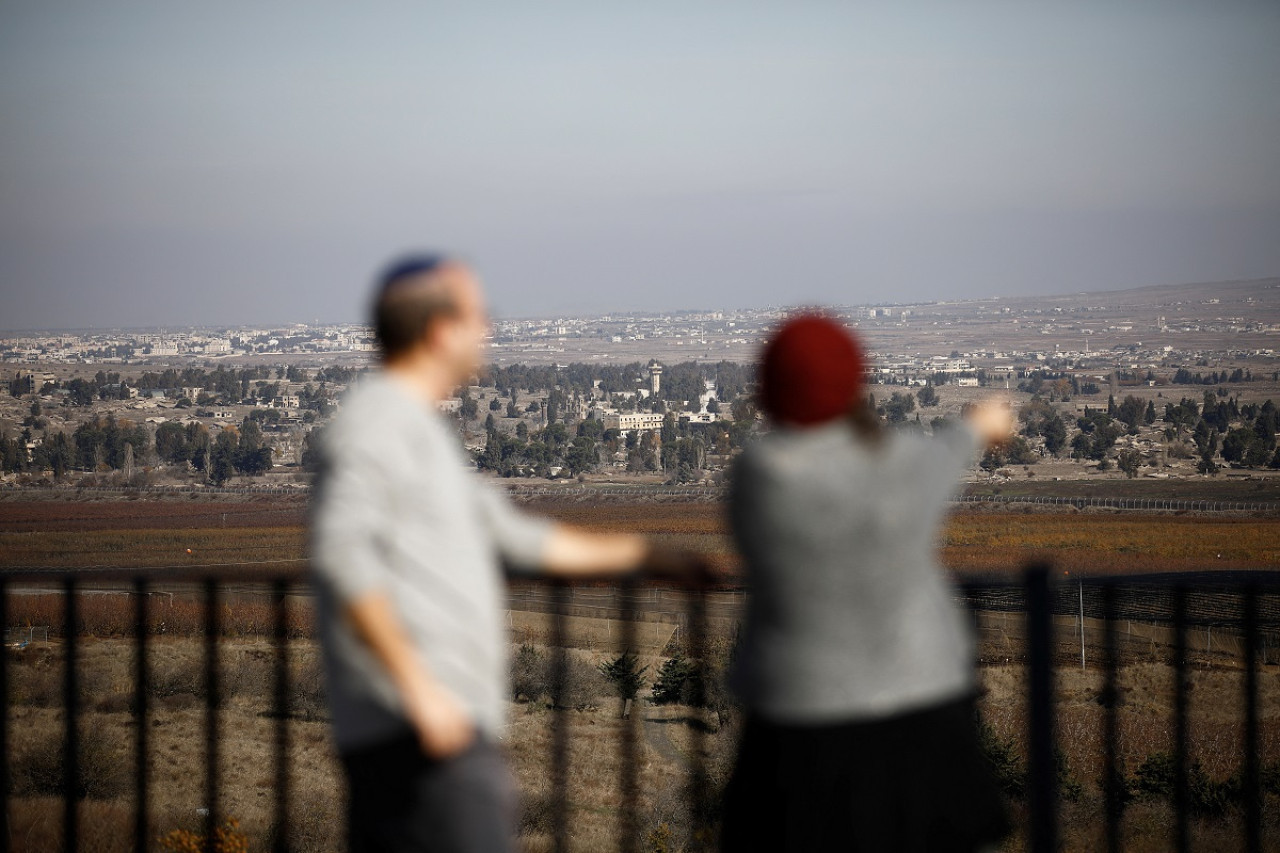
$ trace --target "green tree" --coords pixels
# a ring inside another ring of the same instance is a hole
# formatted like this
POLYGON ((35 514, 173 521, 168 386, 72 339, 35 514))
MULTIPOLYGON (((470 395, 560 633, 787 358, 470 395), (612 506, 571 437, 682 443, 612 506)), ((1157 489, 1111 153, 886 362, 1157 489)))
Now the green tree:
POLYGON ((1066 444, 1067 436, 1066 427, 1061 417, 1056 414, 1043 423, 1041 433, 1044 439, 1046 451, 1057 456, 1066 444))
POLYGON ((42 456, 42 467, 46 467, 51 470, 55 479, 61 479, 74 465, 74 451, 71 442, 66 433, 59 431, 47 436, 40 448, 42 456))
POLYGON ((324 427, 316 427, 307 432, 304 437, 300 462, 303 468, 312 473, 318 469, 321 459, 321 449, 324 427))
POLYGON ((210 462, 209 479, 215 485, 220 486, 226 483, 236 472, 236 461, 239 448, 239 436, 234 427, 225 427, 219 433, 213 444, 210 454, 210 462))
POLYGON ((648 666, 640 667, 636 656, 633 652, 627 651, 615 658, 598 665, 600 671, 610 683, 620 698, 626 702, 635 699, 645 682, 644 675, 648 670, 648 666))
POLYGON ((889 423, 894 424, 899 424, 907 421, 907 416, 915 410, 915 398, 908 393, 893 392, 890 399, 883 405, 883 412, 889 423))
POLYGON ((154 437, 157 456, 164 462, 172 464, 184 464, 188 461, 190 453, 186 438, 186 431, 181 423, 174 421, 167 421, 158 426, 154 437))
POLYGON ((1116 419, 1126 424, 1130 431, 1136 431, 1138 425, 1144 422, 1147 407, 1140 398, 1130 395, 1125 397, 1124 401, 1117 407, 1114 415, 1116 419))
POLYGON ((1026 439, 1018 435, 1014 435, 1009 437, 1005 443, 1004 454, 1009 463, 1020 465, 1030 465, 1038 462, 1039 458, 1026 439))
POLYGON ((700 669, 696 663, 688 659, 678 651, 674 656, 664 661, 657 674, 657 678, 652 691, 652 701, 656 704, 695 704, 699 689, 700 669))
POLYGON ((464 421, 468 421, 475 420, 478 416, 478 405, 475 399, 470 396, 469 389, 463 388, 461 392, 461 401, 460 414, 464 421))
POLYGON ((565 456, 565 464, 572 476, 594 470, 599 465, 599 456, 597 442, 592 438, 585 436, 580 436, 574 439, 565 456))
POLYGON ((1126 449, 1118 454, 1116 461, 1118 468, 1125 473, 1128 478, 1135 478, 1141 466, 1143 459, 1141 452, 1135 449, 1126 449))

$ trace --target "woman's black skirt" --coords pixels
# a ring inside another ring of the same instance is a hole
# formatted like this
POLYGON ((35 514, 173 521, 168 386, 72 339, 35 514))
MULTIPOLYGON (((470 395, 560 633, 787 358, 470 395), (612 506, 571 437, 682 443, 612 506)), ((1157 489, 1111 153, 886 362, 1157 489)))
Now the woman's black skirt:
POLYGON ((747 720, 740 745, 737 765, 726 792, 722 847, 728 853, 747 851, 899 851, 903 852, 972 851, 998 843, 1009 830, 1004 805, 978 743, 974 700, 968 698, 882 720, 821 726, 778 725, 754 717, 747 720))

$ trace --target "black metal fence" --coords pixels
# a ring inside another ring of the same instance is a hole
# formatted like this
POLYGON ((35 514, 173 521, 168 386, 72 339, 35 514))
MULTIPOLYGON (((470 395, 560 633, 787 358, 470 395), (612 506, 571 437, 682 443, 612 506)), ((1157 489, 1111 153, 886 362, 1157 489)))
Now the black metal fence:
MULTIPOLYGON (((1274 573, 1226 573, 1146 579, 1117 577, 1062 584, 1046 566, 1031 566, 1020 581, 962 584, 958 594, 972 608, 1021 613, 1028 673, 1026 702, 1027 836, 1031 851, 1058 850, 1060 802, 1055 761, 1055 672, 1068 663, 1055 619, 1078 611, 1083 654, 1085 618, 1101 621, 1102 722, 1105 850, 1122 850, 1122 819, 1128 800, 1120 767, 1117 680, 1121 659, 1120 624, 1135 617, 1162 624, 1168 632, 1173 670, 1173 850, 1190 851, 1192 763, 1190 745, 1188 631, 1207 624, 1230 628, 1241 645, 1242 689, 1239 697, 1218 700, 1240 702, 1244 720, 1239 776, 1240 850, 1263 850, 1263 791, 1259 736, 1259 673, 1265 644, 1280 636, 1280 576, 1274 573)), ((73 572, 0 574, 0 614, 10 614, 17 595, 35 587, 61 595, 62 628, 51 632, 63 655, 62 716, 61 840, 64 851, 81 850, 81 691, 77 662, 82 643, 79 611, 87 587, 112 584, 131 601, 133 623, 128 632, 134 653, 131 709, 134 715, 132 840, 135 851, 156 849, 151 831, 152 780, 148 763, 150 753, 148 649, 155 626, 148 620, 148 603, 160 582, 155 576, 73 572)), ((211 852, 224 818, 221 806, 219 717, 221 598, 232 584, 255 583, 269 596, 273 686, 268 714, 274 728, 272 801, 274 850, 290 851, 290 626, 286 600, 305 584, 297 574, 267 578, 222 573, 215 577, 187 577, 188 592, 202 602, 203 706, 203 844, 211 852)), ((640 752, 638 715, 633 715, 618 741, 620 806, 616 823, 617 850, 635 851, 640 841, 640 752)), ((10 669, 17 651, 7 647, 0 664, 0 853, 17 848, 10 821, 12 756, 24 733, 10 724, 10 669)), ((569 800, 570 759, 568 714, 553 715, 550 763, 554 849, 568 851, 571 832, 569 800)), ((713 846, 715 804, 702 757, 706 729, 694 727, 690 776, 692 837, 713 846)), ((568 661, 565 614, 571 610, 571 586, 547 581, 551 612, 552 684, 562 684, 568 661)), ((684 645, 699 659, 708 641, 708 593, 687 593, 681 620, 684 645)), ((644 619, 633 585, 613 587, 621 649, 635 648, 637 621, 644 619)))

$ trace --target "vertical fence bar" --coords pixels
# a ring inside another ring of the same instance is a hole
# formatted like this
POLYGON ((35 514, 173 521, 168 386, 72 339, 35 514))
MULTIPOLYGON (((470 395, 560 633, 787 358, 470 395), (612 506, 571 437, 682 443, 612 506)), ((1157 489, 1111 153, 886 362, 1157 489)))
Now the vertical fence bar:
POLYGON ((63 832, 63 849, 72 853, 78 845, 79 750, 78 725, 78 691, 77 653, 78 613, 76 595, 76 582, 69 577, 64 584, 64 700, 65 728, 63 782, 64 809, 63 832))
POLYGON ((1047 565, 1034 565, 1028 569, 1026 577, 1028 653, 1029 659, 1029 729, 1028 733, 1030 826, 1029 831, 1030 849, 1035 853, 1050 853, 1057 850, 1057 796, 1053 753, 1055 741, 1053 713, 1052 636, 1051 598, 1047 565))
POLYGON ((568 673, 567 644, 565 633, 565 612, 567 608, 568 585, 558 580, 553 586, 552 657, 553 714, 552 753, 553 815, 554 850, 558 853, 568 853, 568 804, 567 793, 568 771, 568 720, 563 708, 564 700, 563 695, 568 673))
POLYGON ((204 585, 205 609, 205 674, 206 708, 205 727, 206 731, 205 826, 205 853, 217 853, 216 835, 218 826, 219 763, 218 710, 219 695, 218 666, 218 636, 219 632, 218 585, 215 579, 207 578, 204 585))
MULTIPOLYGON (((698 723, 693 729, 690 771, 694 850, 712 850, 715 842, 713 831, 713 806, 706 763, 707 726, 698 723)), ((690 656, 694 659, 696 675, 692 700, 698 712, 705 715, 708 703, 707 682, 712 673, 707 634, 706 593, 700 588, 688 592, 690 656)))
POLYGON ((1186 632, 1187 590, 1180 584, 1173 590, 1173 663, 1175 684, 1174 707, 1174 782, 1175 848, 1179 853, 1189 853, 1190 845, 1188 809, 1190 802, 1188 772, 1188 694, 1186 632))
POLYGON ((1103 741, 1104 751, 1104 780, 1106 848, 1109 853, 1118 853, 1121 849, 1121 816, 1123 805, 1123 782, 1119 768, 1118 741, 1118 693, 1117 686, 1118 664, 1118 652, 1115 622, 1115 607, 1116 589, 1113 581, 1107 580, 1101 589, 1104 626, 1104 685, 1103 689, 1104 721, 1103 741))
MULTIPOLYGON (((637 726, 639 726, 638 697, 624 697, 622 726, 620 780, 621 807, 619 814, 619 827, 618 850, 622 853, 636 853, 639 831, 637 804, 639 792, 638 773, 640 763, 637 726)), ((638 588, 634 578, 628 578, 619 586, 621 626, 621 646, 623 655, 636 655, 636 611, 634 599, 638 588)), ((633 659, 638 668, 638 656, 633 659)))
POLYGON ((1258 748, 1259 734, 1259 723, 1257 707, 1258 691, 1258 603, 1259 587, 1254 583, 1249 583, 1243 593, 1243 620, 1245 669, 1244 688, 1245 717, 1243 787, 1245 849, 1251 853, 1259 853, 1262 849, 1261 817, 1262 795, 1260 788, 1260 774, 1258 748))
POLYGON ((134 582, 135 614, 135 672, 134 713, 137 726, 135 738, 135 785, 136 791, 134 825, 134 849, 139 853, 147 853, 149 837, 148 816, 149 807, 148 765, 148 691, 149 687, 148 670, 148 617, 149 599, 147 582, 139 576, 134 582))
POLYGON ((273 584, 273 606, 274 614, 273 637, 275 664, 274 704, 273 713, 275 724, 275 785, 274 848, 277 853, 288 853, 289 823, 288 819, 289 777, 288 755, 289 751, 289 709, 288 704, 290 691, 287 624, 287 604, 288 582, 278 578, 273 584))
MULTIPOLYGON (((9 773, 8 712, 9 708, 8 687, 8 651, 0 649, 0 853, 9 853, 10 847, 9 837, 10 831, 8 816, 9 812, 9 773)), ((8 590, 3 578, 0 578, 0 620, 6 628, 9 624, 8 611, 8 590)))

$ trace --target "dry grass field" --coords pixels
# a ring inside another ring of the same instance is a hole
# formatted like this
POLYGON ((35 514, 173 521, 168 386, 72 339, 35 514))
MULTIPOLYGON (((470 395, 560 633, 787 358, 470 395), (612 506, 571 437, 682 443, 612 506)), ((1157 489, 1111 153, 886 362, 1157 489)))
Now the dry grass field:
MULTIPOLYGON (((301 502, 106 501, 90 503, 0 501, 0 568, 153 568, 158 582, 166 569, 295 571, 303 565, 305 548, 301 502)), ((1099 511, 1034 512, 1024 507, 996 512, 968 508, 953 515, 941 543, 944 563, 960 575, 1007 574, 1042 556, 1075 574, 1275 567, 1280 560, 1280 518, 1099 511)), ((578 710, 552 711, 544 698, 512 702, 505 744, 525 797, 521 838, 529 851, 550 850, 549 767, 552 720, 563 713, 571 731, 571 850, 612 850, 619 805, 618 700, 603 686, 586 684, 597 693, 578 710)), ((87 798, 81 804, 87 850, 122 850, 130 848, 133 744, 138 723, 131 709, 132 610, 122 596, 94 595, 81 600, 81 675, 87 798)), ((199 631, 205 611, 193 595, 152 602, 150 752, 153 839, 175 829, 200 830, 204 755, 201 645, 189 638, 199 631)), ((56 595, 13 595, 5 623, 52 625, 52 642, 9 654, 13 850, 54 850, 62 819, 56 791, 61 763, 61 600, 56 595)), ((224 812, 237 818, 252 850, 267 849, 271 834, 273 717, 269 716, 271 611, 261 600, 232 597, 220 608, 224 693, 219 713, 224 812)), ((638 707, 641 850, 692 850, 685 762, 700 748, 717 785, 731 766, 735 727, 693 708, 643 704, 638 707)), ((291 831, 298 850, 340 850, 341 784, 329 737, 307 606, 295 601, 288 614, 294 690, 290 698, 291 782, 295 797, 291 831)), ((1242 673, 1228 657, 1195 659, 1191 674, 1192 758, 1198 763, 1204 803, 1192 822, 1197 850, 1238 850, 1240 814, 1229 781, 1240 768, 1242 673)), ((1066 781, 1080 792, 1063 803, 1065 850, 1096 851, 1102 828, 1100 675, 1065 665, 1059 672, 1058 711, 1066 781)), ((736 569, 720 506, 713 503, 581 503, 534 501, 531 508, 595 530, 634 530, 711 554, 729 574, 736 569)), ((1155 655, 1127 661, 1120 678, 1120 752, 1128 779, 1158 780, 1159 756, 1172 750, 1171 669, 1155 655)), ((996 743, 1015 764, 1021 757, 1025 699, 1023 666, 993 654, 984 657, 980 706, 996 743)), ((1261 756, 1270 773, 1266 807, 1267 850, 1280 848, 1280 667, 1269 664, 1261 675, 1261 756)), ((1166 796, 1139 792, 1125 811, 1126 851, 1170 850, 1172 813, 1166 796)), ((583 615, 569 632, 581 670, 588 672, 616 649, 616 624, 583 615)), ((546 643, 549 629, 540 614, 513 614, 513 642, 546 643)), ((654 672, 673 641, 668 627, 649 625, 643 660, 654 672)), ((1003 849, 1026 849, 1017 835, 1003 849)), ((1025 811, 1014 797, 1015 817, 1025 811)))
MULTIPOLYGON (((249 506, 222 503, 198 504, 165 501, 80 503, 0 501, 0 569, 34 567, 69 568, 113 567, 190 569, 255 566, 285 570, 299 568, 305 558, 305 531, 297 502, 265 502, 249 506)), ((969 508, 953 513, 941 542, 943 564, 961 574, 989 574, 1021 570, 1030 559, 1045 558, 1075 575, 1230 568, 1273 568, 1280 564, 1280 518, 1097 510, 1037 511, 1038 507, 1018 506, 995 511, 969 508)), ((712 556, 726 573, 733 574, 737 566, 721 505, 714 503, 575 503, 545 500, 532 502, 529 509, 597 531, 629 530, 649 535, 668 544, 694 548, 712 556)))
MULTIPOLYGON (((620 818, 621 739, 625 725, 637 725, 640 850, 700 850, 690 834, 688 759, 700 753, 714 789, 723 784, 731 767, 737 723, 682 706, 638 705, 632 724, 619 719, 619 701, 602 682, 591 682, 575 710, 552 711, 545 698, 511 703, 504 743, 522 792, 521 838, 525 851, 550 851, 552 721, 563 714, 569 728, 570 762, 568 793, 572 851, 612 850, 620 818)), ((85 640, 80 660, 84 707, 80 719, 86 797, 81 804, 86 849, 112 851, 129 849, 132 838, 132 770, 137 721, 130 703, 133 644, 121 639, 85 640)), ((148 661, 152 686, 148 724, 153 839, 178 828, 198 832, 202 825, 205 715, 201 647, 194 639, 155 638, 148 661)), ((270 716, 270 651, 264 641, 225 642, 221 649, 220 760, 222 813, 236 818, 252 850, 266 850, 272 835, 274 718, 270 716)), ((14 739, 12 820, 15 851, 43 851, 57 847, 62 803, 54 796, 61 768, 61 651, 56 642, 11 658, 10 722, 14 739)), ((290 698, 290 783, 294 795, 290 835, 298 851, 340 851, 342 786, 329 738, 314 644, 297 640, 290 645, 294 690, 290 698)), ((1099 850, 1101 829, 1101 678, 1096 670, 1061 669, 1057 703, 1066 787, 1079 791, 1063 801, 1064 850, 1099 850)), ((1208 784, 1223 787, 1240 768, 1242 715, 1233 697, 1242 694, 1241 672, 1229 665, 1203 661, 1193 668, 1191 699, 1192 756, 1208 784)), ((1120 752, 1125 775, 1134 780, 1142 763, 1172 749, 1171 669, 1155 660, 1131 663, 1120 671, 1120 752)), ((996 740, 1021 762, 1026 672, 1016 663, 981 667, 981 711, 996 740)), ((1139 795, 1125 810, 1126 851, 1170 850, 1171 814, 1167 797, 1139 795)), ((1209 804, 1191 822, 1198 850, 1238 850, 1240 823, 1237 803, 1209 804)), ((1271 666, 1262 676, 1261 757, 1272 774, 1280 774, 1280 667, 1271 666)), ((1280 849, 1280 792, 1273 783, 1266 800, 1267 850, 1280 849)), ((609 657, 601 650, 575 649, 569 653, 584 671, 609 657)), ((1021 799, 1010 800, 1015 819, 1026 814, 1021 799)), ((1017 835, 1003 849, 1024 850, 1023 836, 1017 835)), ((641 660, 656 666, 659 656, 641 660)))

